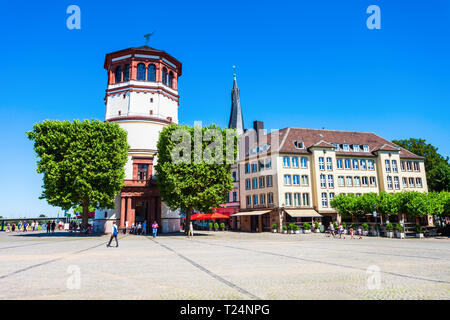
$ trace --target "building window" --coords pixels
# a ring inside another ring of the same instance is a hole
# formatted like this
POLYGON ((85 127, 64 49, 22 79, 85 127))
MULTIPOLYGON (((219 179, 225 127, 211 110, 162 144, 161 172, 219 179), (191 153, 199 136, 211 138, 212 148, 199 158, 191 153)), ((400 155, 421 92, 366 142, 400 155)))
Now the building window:
POLYGON ((395 176, 394 179, 394 185, 395 189, 400 189, 399 177, 397 176, 395 176))
POLYGON ((237 202, 237 192, 233 192, 233 197, 232 195, 233 202, 237 202))
POLYGON ((233 182, 236 182, 237 180, 237 175, 236 171, 234 171, 232 172, 233 182))
POLYGON ((322 193, 322 207, 328 207, 328 202, 327 193, 322 193))
POLYGON ((346 159, 344 160, 345 168, 346 169, 351 169, 351 163, 350 159, 346 159))
POLYGON ((415 187, 414 178, 409 178, 409 187, 415 187))
POLYGON ((386 172, 391 172, 390 166, 390 162, 389 160, 385 160, 385 168, 386 172))
POLYGON ((253 195, 253 204, 254 206, 258 205, 258 195, 253 195))
POLYGON ((291 185, 291 175, 284 175, 284 184, 287 185, 291 185))
POLYGON ((122 70, 121 66, 118 66, 115 71, 115 83, 120 83, 122 80, 122 70))
POLYGON ((298 157, 292 157, 292 167, 294 168, 298 168, 298 157))
POLYGON ((334 182, 333 175, 328 175, 328 187, 330 188, 334 188, 334 182))
POLYGON ((295 147, 295 148, 300 149, 304 149, 304 142, 302 141, 294 141, 293 143, 295 147))
POLYGON ((309 198, 309 193, 303 193, 302 196, 303 206, 308 206, 310 205, 309 198))
POLYGON ((272 187, 272 175, 270 175, 266 177, 266 181, 267 179, 266 183, 267 187, 272 187))
POLYGON ((335 160, 337 161, 337 169, 343 169, 343 161, 344 160, 340 159, 335 160))
POLYGON ((323 174, 321 174, 320 177, 320 182, 321 188, 326 188, 326 176, 323 174))
POLYGON ((330 202, 335 196, 335 193, 331 192, 330 194, 329 192, 329 198, 330 202))
POLYGON ((299 175, 294 175, 292 176, 293 184, 294 185, 299 185, 300 181, 299 182, 300 178, 299 180, 299 175))
POLYGON ((392 182, 392 178, 391 176, 387 176, 387 185, 388 189, 392 189, 393 187, 392 182))
POLYGON ((302 175, 302 184, 303 186, 307 186, 309 185, 308 176, 306 175, 302 175))
POLYGON ((368 186, 368 178, 366 177, 362 177, 361 180, 362 186, 368 186))
POLYGON ((419 162, 416 162, 415 160, 414 165, 414 171, 420 171, 420 169, 419 162))
POLYGON ((162 83, 165 85, 167 85, 167 69, 164 67, 162 71, 162 83))
POLYGON ((246 203, 247 207, 251 207, 251 196, 246 196, 246 203))
POLYGON ((294 206, 300 206, 301 204, 301 200, 300 193, 294 193, 294 206))
POLYGON ((245 182, 246 190, 250 190, 251 188, 251 184, 250 179, 246 179, 245 182))
POLYGON ((396 160, 392 160, 392 172, 398 172, 397 162, 396 160))
POLYGON ((128 81, 129 81, 129 72, 130 68, 128 64, 126 66, 125 64, 123 77, 125 82, 128 81))
POLYGON ((370 185, 374 187, 376 186, 376 178, 374 177, 370 177, 370 185))
POLYGON ((283 157, 283 166, 286 167, 290 167, 290 158, 288 157, 283 157))
POLYGON ((422 179, 420 178, 416 178, 416 186, 418 187, 422 187, 422 179))
POLYGON ((259 171, 263 171, 264 169, 264 162, 263 160, 259 160, 258 163, 259 171))
POLYGON ((266 159, 265 162, 265 167, 266 169, 270 169, 271 167, 271 159, 269 158, 270 159, 266 159))
POLYGON ((267 196, 268 200, 268 204, 272 204, 273 202, 273 193, 268 193, 267 196))
POLYGON ((347 187, 351 187, 353 185, 353 181, 352 177, 348 176, 346 178, 346 185, 347 187))
POLYGON ((254 161, 251 165, 251 168, 253 173, 258 171, 257 163, 255 162, 254 161))
POLYGON ((172 71, 170 71, 168 77, 168 84, 170 88, 173 88, 173 83, 174 75, 172 71))
POLYGON ((345 181, 344 176, 339 176, 338 179, 338 184, 340 187, 344 187, 345 185, 345 181))
POLYGON ((353 168, 354 170, 358 170, 359 169, 358 160, 357 159, 353 159, 353 168))
POLYGON ((292 204, 292 194, 290 193, 285 193, 285 205, 287 206, 291 206, 292 204))
POLYGON ((358 152, 359 152, 359 145, 355 144, 353 146, 353 151, 358 152))
POLYGON ((307 168, 307 159, 306 157, 302 157, 301 160, 301 168, 307 168))
POLYGON ((319 157, 318 162, 319 160, 319 168, 320 170, 324 170, 325 169, 324 164, 324 159, 323 157, 319 157))
POLYGON ((407 166, 407 171, 412 171, 412 162, 410 161, 408 161, 406 162, 407 166))
POLYGON ((368 169, 370 170, 374 170, 374 160, 368 160, 368 169))
POLYGON ((265 205, 265 194, 260 194, 260 203, 261 205, 265 205))
POLYGON ((327 160, 327 170, 333 170, 332 163, 332 158, 328 157, 327 160))
POLYGON ((407 178, 403 177, 402 179, 402 183, 403 187, 406 187, 404 188, 408 187, 407 178))
POLYGON ((258 187, 258 180, 257 178, 253 178, 252 181, 252 189, 257 189, 258 187))
POLYGON ((349 145, 347 144, 343 144, 343 150, 345 151, 349 151, 349 145))
POLYGON ((366 160, 360 160, 360 166, 361 170, 366 170, 366 160))
POLYGON ((360 182, 360 177, 354 177, 354 185, 355 187, 359 187, 361 184, 360 185, 361 180, 360 182))
POLYGON ((138 179, 141 180, 147 180, 148 178, 148 173, 149 165, 147 164, 138 164, 138 179))
POLYGON ((147 69, 147 81, 156 82, 156 66, 154 64, 150 64, 147 69))
POLYGON ((260 177, 259 180, 259 188, 264 188, 265 186, 265 177, 260 177))
POLYGON ((404 171, 405 171, 405 161, 401 161, 401 170, 404 171))
POLYGON ((369 146, 367 145, 363 145, 363 151, 365 152, 369 152, 369 146))
POLYGON ((145 79, 146 69, 144 64, 141 63, 137 65, 137 80, 145 81, 145 79))

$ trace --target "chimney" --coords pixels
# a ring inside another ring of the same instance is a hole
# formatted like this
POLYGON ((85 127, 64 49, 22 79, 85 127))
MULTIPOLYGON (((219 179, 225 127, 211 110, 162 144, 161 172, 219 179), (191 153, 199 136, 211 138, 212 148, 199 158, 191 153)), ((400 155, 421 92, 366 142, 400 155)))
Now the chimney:
POLYGON ((261 139, 259 138, 265 133, 263 132, 264 128, 264 123, 261 121, 254 121, 253 124, 253 129, 254 129, 256 134, 257 144, 259 145, 261 139))

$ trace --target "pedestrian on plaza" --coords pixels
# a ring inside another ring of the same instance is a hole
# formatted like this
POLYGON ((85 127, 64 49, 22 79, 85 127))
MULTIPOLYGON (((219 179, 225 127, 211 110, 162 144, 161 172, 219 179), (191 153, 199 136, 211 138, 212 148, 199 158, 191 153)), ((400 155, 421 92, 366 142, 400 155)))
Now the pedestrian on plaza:
POLYGON ((192 221, 190 221, 188 235, 188 237, 194 236, 193 228, 193 224, 192 221))
POLYGON ((116 243, 116 247, 118 247, 118 241, 117 237, 118 233, 118 228, 116 222, 114 222, 112 227, 112 231, 110 239, 108 245, 107 243, 107 247, 111 247, 111 243, 113 238, 115 239, 116 243))
MULTIPOLYGON (((344 235, 344 229, 341 223, 339 226, 339 237, 341 240, 343 233, 344 235)), ((344 238, 345 240, 345 235, 344 238)))
POLYGON ((329 227, 330 233, 333 237, 334 239, 335 235, 335 231, 334 226, 332 222, 330 222, 329 227))
POLYGON ((157 222, 155 220, 154 223, 152 225, 152 230, 153 238, 156 238, 157 234, 157 231, 159 226, 157 222))
POLYGON ((19 221, 17 227, 17 231, 20 232, 21 231, 22 223, 23 222, 19 221))
POLYGON ((350 231, 351 239, 354 239, 354 232, 353 228, 350 228, 350 231))
POLYGON ((52 234, 53 232, 54 234, 56 226, 56 222, 54 220, 51 225, 52 234))
POLYGON ((146 230, 147 226, 146 221, 144 221, 142 227, 142 231, 145 236, 146 234, 147 228, 146 230))
POLYGON ((5 231, 10 232, 11 232, 11 227, 9 221, 7 224, 7 230, 5 231))
POLYGON ((51 228, 51 224, 49 220, 46 225, 48 227, 46 229, 47 233, 50 233, 51 228))
POLYGON ((359 237, 358 239, 362 239, 362 229, 360 225, 359 225, 357 230, 359 237))
POLYGON ((134 234, 135 234, 135 225, 133 222, 131 225, 131 233, 134 234))
POLYGON ((12 229, 11 228, 12 232, 14 232, 16 228, 15 222, 14 224, 13 222, 12 229))
POLYGON ((142 233, 142 225, 139 221, 139 223, 137 227, 138 231, 137 229, 137 232, 140 236, 142 233))
POLYGON ((31 230, 34 231, 35 229, 35 224, 34 220, 31 224, 31 230))
POLYGON ((26 232, 27 231, 28 223, 27 221, 24 221, 23 226, 23 232, 26 232))

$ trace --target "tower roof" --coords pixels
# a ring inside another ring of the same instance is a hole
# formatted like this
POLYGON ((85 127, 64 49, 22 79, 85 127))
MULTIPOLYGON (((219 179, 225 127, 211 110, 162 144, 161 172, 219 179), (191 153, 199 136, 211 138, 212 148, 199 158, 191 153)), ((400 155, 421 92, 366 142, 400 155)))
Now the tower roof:
POLYGON ((244 128, 242 112, 240 102, 240 91, 238 87, 236 78, 236 74, 234 73, 233 77, 234 77, 232 90, 231 91, 231 100, 232 98, 231 111, 230 118, 228 127, 236 129, 239 135, 243 133, 244 132, 244 128))

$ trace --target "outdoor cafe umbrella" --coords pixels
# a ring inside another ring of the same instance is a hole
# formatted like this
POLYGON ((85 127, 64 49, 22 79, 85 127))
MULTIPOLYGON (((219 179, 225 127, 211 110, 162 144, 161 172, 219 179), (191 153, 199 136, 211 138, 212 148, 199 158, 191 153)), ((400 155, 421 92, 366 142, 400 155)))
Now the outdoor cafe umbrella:
POLYGON ((201 213, 195 213, 197 214, 193 214, 191 217, 191 220, 200 220, 209 219, 209 218, 205 216, 209 216, 208 215, 201 213))
POLYGON ((230 219, 230 217, 226 215, 218 213, 214 213, 210 215, 209 219, 230 219))

